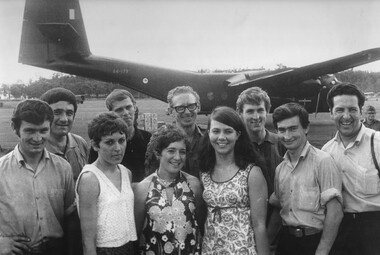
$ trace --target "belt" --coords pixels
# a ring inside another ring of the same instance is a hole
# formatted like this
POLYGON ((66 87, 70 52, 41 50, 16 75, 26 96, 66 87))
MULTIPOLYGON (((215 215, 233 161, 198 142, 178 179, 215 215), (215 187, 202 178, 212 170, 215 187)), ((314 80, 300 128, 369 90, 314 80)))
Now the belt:
POLYGON ((32 245, 31 250, 26 254, 30 255, 37 254, 41 254, 52 249, 58 249, 58 248, 62 249, 63 247, 63 238, 56 238, 54 239, 42 239, 36 243, 32 245))
POLYGON ((299 227, 285 226, 285 229, 286 227, 288 233, 296 237, 300 237, 299 238, 316 234, 321 233, 319 232, 323 231, 315 228, 309 227, 299 227))
POLYGON ((377 219, 377 221, 380 217, 380 211, 370 211, 366 212, 350 213, 344 213, 344 217, 352 219, 359 219, 363 218, 370 219, 377 219))

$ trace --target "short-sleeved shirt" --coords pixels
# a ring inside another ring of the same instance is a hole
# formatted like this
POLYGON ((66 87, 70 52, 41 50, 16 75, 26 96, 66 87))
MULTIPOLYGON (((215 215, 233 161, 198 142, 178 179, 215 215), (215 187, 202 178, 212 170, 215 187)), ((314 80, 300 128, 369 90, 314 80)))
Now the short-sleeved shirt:
POLYGON ((70 164, 72 169, 74 181, 76 182, 79 175, 83 168, 87 164, 88 156, 89 152, 87 142, 81 137, 70 132, 67 136, 67 144, 65 153, 63 153, 55 148, 57 147, 51 146, 48 142, 46 145, 46 149, 51 152, 67 160, 70 164))
MULTIPOLYGON (((342 173, 343 177, 343 190, 344 212, 348 212, 352 213, 357 212, 380 211, 380 183, 377 169, 376 168, 371 153, 370 139, 371 135, 374 131, 362 125, 360 130, 355 140, 349 144, 345 148, 338 133, 337 133, 335 137, 324 145, 322 149, 323 150, 331 154, 342 173)), ((374 139, 374 149, 377 160, 380 164, 380 132, 376 132, 374 139)))
POLYGON ((270 203, 281 206, 280 214, 284 225, 291 226, 300 226, 313 227, 319 229, 323 229, 323 225, 325 218, 325 213, 326 205, 331 199, 336 198, 342 203, 342 193, 341 195, 342 180, 341 175, 333 159, 329 154, 314 147, 308 141, 303 149, 299 158, 294 167, 291 163, 288 152, 284 155, 284 160, 276 169, 275 183, 274 192, 270 199, 270 203))
POLYGON ((368 123, 365 119, 363 122, 364 126, 371 129, 378 131, 380 131, 380 121, 376 119, 375 119, 371 122, 373 123, 368 123))
POLYGON ((75 210, 74 199, 75 199, 73 178, 71 168, 68 162, 60 157, 49 152, 45 149, 41 160, 35 172, 25 161, 17 145, 15 149, 0 159, 0 234, 4 236, 21 235, 31 238, 30 246, 45 238, 59 238, 63 237, 63 229, 62 227, 64 216, 69 214, 75 210))
POLYGON ((187 154, 186 163, 184 167, 183 171, 189 174, 198 178, 200 177, 199 172, 200 172, 199 165, 199 158, 200 144, 203 133, 201 129, 197 124, 195 127, 193 140, 191 142, 190 146, 190 150, 187 154))
MULTIPOLYGON (((145 155, 149 141, 150 141, 151 133, 147 131, 139 129, 135 127, 135 131, 134 135, 132 139, 128 140, 124 156, 121 163, 123 165, 131 171, 132 175, 132 182, 139 182, 144 179, 145 175, 145 169, 144 165, 145 159, 145 155)), ((90 151, 89 161, 87 161, 91 164, 98 158, 98 154, 92 147, 90 151)))
POLYGON ((265 159, 265 163, 266 169, 261 169, 263 170, 263 174, 267 182, 268 194, 269 197, 273 192, 275 174, 276 168, 283 160, 283 156, 286 152, 286 148, 280 142, 277 135, 271 132, 266 129, 266 134, 263 143, 259 144, 253 142, 254 147, 255 147, 261 156, 265 159))

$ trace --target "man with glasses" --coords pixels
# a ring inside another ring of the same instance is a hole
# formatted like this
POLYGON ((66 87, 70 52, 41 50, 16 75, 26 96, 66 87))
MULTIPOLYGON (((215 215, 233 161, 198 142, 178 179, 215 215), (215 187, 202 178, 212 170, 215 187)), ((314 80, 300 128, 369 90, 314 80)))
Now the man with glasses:
POLYGON ((197 114, 200 110, 200 99, 198 94, 189 86, 180 86, 173 89, 168 92, 167 100, 168 104, 168 114, 172 115, 175 120, 176 125, 186 133, 187 138, 190 143, 190 150, 187 154, 186 164, 183 170, 188 173, 194 176, 199 177, 199 168, 198 149, 201 137, 203 136, 202 131, 196 123, 197 114))

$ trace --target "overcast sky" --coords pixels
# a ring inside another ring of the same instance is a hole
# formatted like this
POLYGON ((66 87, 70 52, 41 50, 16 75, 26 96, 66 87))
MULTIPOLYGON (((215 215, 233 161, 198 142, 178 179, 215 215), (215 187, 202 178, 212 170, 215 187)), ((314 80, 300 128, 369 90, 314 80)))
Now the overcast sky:
MULTIPOLYGON (((370 48, 380 47, 380 0, 351 1, 335 0, 265 0, 242 0, 238 1, 216 0, 166 0, 80 0, 81 7, 91 51, 96 55, 184 70, 244 68, 274 68, 280 63, 290 67, 298 67, 350 54, 370 48)), ((49 77, 53 72, 17 63, 25 0, 0 0, 0 84, 34 80, 40 76, 49 77)), ((380 72, 380 61, 354 69, 380 72)))

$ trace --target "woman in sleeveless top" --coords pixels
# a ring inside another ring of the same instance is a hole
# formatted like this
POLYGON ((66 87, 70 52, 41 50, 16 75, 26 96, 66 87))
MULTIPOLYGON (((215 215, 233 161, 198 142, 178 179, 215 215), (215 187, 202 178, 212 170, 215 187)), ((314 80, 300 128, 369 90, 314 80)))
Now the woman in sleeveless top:
POLYGON ((200 157, 201 179, 204 188, 203 195, 204 200, 207 205, 207 219, 205 225, 205 234, 203 239, 202 254, 269 254, 269 249, 265 224, 267 196, 267 186, 260 168, 252 163, 261 161, 251 145, 243 122, 238 114, 230 107, 216 107, 211 114, 208 123, 208 131, 203 138, 203 144, 200 157))
POLYGON ((195 177, 181 171, 186 161, 186 153, 189 147, 189 144, 183 132, 175 126, 168 125, 160 128, 152 137, 148 145, 146 164, 148 170, 153 165, 157 169, 135 187, 135 210, 137 231, 140 238, 140 250, 142 254, 156 255, 161 254, 200 254, 201 245, 199 224, 201 220, 201 214, 203 202, 201 196, 201 188, 199 180, 195 177))
POLYGON ((85 166, 80 174, 75 188, 77 199, 78 210, 81 222, 81 226, 83 241, 83 249, 84 255, 105 255, 112 254, 117 255, 134 254, 132 242, 137 239, 134 216, 134 197, 131 185, 131 172, 120 163, 123 158, 126 145, 127 126, 123 120, 115 114, 111 112, 101 114, 92 120, 88 128, 88 133, 93 147, 98 153, 98 159, 93 163, 85 166))

